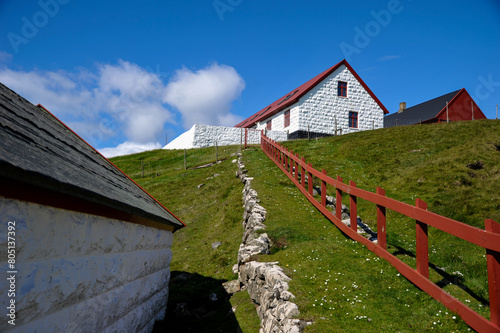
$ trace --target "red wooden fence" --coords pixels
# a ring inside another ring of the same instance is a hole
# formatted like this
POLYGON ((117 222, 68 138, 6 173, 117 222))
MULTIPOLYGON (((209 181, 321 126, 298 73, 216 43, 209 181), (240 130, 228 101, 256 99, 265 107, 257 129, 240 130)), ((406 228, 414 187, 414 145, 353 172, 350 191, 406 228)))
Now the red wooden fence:
POLYGON ((480 332, 500 332, 500 225, 492 220, 486 220, 485 231, 437 214, 427 211, 427 204, 417 197, 415 206, 411 205, 386 197, 384 189, 378 188, 375 193, 357 188, 355 182, 351 181, 346 185, 338 175, 336 179, 327 176, 327 170, 320 172, 316 170, 302 158, 262 134, 261 139, 261 148, 292 181, 311 203, 342 231, 351 238, 365 245, 368 249, 389 262, 402 274, 414 284, 457 314, 471 327, 480 332), (490 306, 490 321, 470 308, 429 280, 428 243, 428 225, 482 247, 486 249, 490 306), (416 250, 417 270, 414 269, 387 251, 386 234, 386 208, 395 211, 416 220, 416 250), (378 245, 357 233, 357 197, 377 205, 377 233, 378 245), (351 227, 346 226, 341 220, 342 204, 337 204, 335 214, 326 208, 326 184, 333 186, 336 190, 336 202, 342 203, 342 192, 349 193, 351 227), (319 203, 313 196, 313 176, 321 180, 321 200, 319 203), (307 187, 305 181, 305 174, 309 177, 307 187), (299 169, 302 175, 299 183, 299 169))

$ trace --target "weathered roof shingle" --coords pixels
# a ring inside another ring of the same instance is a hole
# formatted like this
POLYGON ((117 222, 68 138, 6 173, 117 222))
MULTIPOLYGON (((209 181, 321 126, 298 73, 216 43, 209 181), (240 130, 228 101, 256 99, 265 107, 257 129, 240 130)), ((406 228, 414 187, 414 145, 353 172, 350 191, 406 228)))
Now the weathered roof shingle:
POLYGON ((41 106, 35 106, 28 101, 0 83, 0 178, 15 181, 83 200, 121 212, 172 226, 176 229, 185 226, 182 222, 110 162, 41 106))

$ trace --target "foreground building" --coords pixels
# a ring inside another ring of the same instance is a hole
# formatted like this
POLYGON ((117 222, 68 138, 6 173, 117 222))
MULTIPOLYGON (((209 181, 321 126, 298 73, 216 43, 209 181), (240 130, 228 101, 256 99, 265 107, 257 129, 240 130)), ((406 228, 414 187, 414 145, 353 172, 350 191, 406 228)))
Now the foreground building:
POLYGON ((0 299, 0 307, 8 312, 0 324, 1 332, 150 332, 155 321, 163 318, 169 290, 171 251, 173 232, 184 226, 182 222, 117 168, 40 105, 35 106, 0 83, 0 218, 3 225, 0 246, 10 251, 0 259, 0 268, 10 279, 0 279, 0 291, 5 292, 0 299))
POLYGON ((382 128, 384 116, 389 112, 349 64, 345 59, 328 69, 238 124, 234 127, 261 129, 281 131, 287 131, 289 139, 334 135, 374 129, 382 128))

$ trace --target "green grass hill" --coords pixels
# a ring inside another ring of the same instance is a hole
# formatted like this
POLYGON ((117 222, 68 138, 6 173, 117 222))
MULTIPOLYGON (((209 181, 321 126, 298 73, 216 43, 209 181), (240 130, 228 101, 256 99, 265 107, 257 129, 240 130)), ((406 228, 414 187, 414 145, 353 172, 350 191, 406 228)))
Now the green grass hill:
MULTIPOLYGON (((261 261, 278 261, 292 279, 290 289, 301 312, 300 318, 314 322, 305 332, 399 332, 432 331, 461 332, 470 329, 460 318, 405 279, 390 265, 344 235, 310 204, 280 170, 256 146, 243 152, 243 159, 264 207, 268 210, 266 231, 274 242, 271 255, 257 257, 261 261)), ((485 219, 491 218, 500 223, 500 120, 481 120, 477 121, 390 128, 326 138, 285 142, 285 146, 302 156, 317 169, 326 169, 331 176, 340 175, 345 181, 354 180, 360 188, 372 191, 378 186, 385 188, 387 196, 413 205, 417 196, 428 203, 428 210, 483 229, 485 219)), ((236 165, 230 162, 235 156, 206 168, 183 170, 184 151, 158 150, 111 159, 113 162, 186 223, 187 227, 174 234, 171 289, 165 324, 156 326, 157 333, 167 328, 185 332, 258 332, 259 323, 254 306, 245 290, 228 297, 220 283, 238 278, 232 273, 243 231, 241 224, 243 211, 241 193, 243 186, 235 176, 236 165), (146 165, 154 165, 154 172, 141 176, 141 161, 146 165), (221 242, 222 246, 212 249, 214 242, 221 242)), ((485 250, 429 227, 430 279, 489 319, 488 296, 485 250)), ((415 268, 415 221, 389 211, 387 215, 388 250, 415 268)), ((358 214, 372 229, 376 230, 375 205, 359 200, 358 214)), ((190 150, 186 154, 202 154, 205 150, 190 150)))

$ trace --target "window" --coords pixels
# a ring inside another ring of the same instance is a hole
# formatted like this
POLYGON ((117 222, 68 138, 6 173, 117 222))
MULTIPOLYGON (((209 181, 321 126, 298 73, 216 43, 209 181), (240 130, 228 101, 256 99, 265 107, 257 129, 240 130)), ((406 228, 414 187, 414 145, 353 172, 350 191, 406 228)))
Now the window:
POLYGON ((286 110, 288 111, 285 111, 284 116, 284 127, 286 127, 290 126, 290 110, 286 110))
POLYGON ((339 81, 338 82, 338 96, 345 97, 347 97, 347 82, 339 81))
POLYGON ((268 120, 266 124, 266 129, 270 131, 272 128, 272 121, 270 120, 268 120))
POLYGON ((358 112, 349 112, 349 127, 352 128, 358 128, 358 112))

